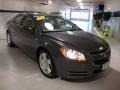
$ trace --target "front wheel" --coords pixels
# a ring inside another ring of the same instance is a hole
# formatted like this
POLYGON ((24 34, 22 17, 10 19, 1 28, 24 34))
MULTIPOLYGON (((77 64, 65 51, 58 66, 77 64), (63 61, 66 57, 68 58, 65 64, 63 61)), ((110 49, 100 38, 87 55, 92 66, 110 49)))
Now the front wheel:
POLYGON ((41 52, 40 50, 39 57, 39 64, 41 72, 47 77, 50 78, 56 78, 57 77, 56 70, 53 60, 50 55, 46 50, 42 50, 41 52))

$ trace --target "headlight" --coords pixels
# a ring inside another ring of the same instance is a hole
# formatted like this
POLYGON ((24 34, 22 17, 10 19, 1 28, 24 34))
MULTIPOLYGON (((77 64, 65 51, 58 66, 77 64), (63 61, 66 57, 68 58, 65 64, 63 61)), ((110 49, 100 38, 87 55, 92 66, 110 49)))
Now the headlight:
POLYGON ((82 61, 86 61, 85 55, 82 53, 75 50, 70 49, 62 47, 63 48, 60 48, 61 53, 66 57, 73 60, 77 60, 81 62, 82 61))

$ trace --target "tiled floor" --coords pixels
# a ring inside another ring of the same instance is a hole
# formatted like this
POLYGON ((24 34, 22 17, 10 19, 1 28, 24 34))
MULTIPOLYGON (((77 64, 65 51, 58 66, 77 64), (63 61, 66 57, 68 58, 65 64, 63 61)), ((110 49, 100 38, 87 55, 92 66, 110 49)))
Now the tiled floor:
POLYGON ((7 45, 5 40, 0 40, 0 90, 120 90, 120 43, 117 41, 111 41, 112 53, 110 68, 104 72, 98 75, 98 76, 91 79, 82 80, 76 81, 66 81, 59 78, 55 79, 49 79, 43 76, 39 70, 38 64, 30 58, 23 53, 20 49, 16 48, 9 48, 7 45))

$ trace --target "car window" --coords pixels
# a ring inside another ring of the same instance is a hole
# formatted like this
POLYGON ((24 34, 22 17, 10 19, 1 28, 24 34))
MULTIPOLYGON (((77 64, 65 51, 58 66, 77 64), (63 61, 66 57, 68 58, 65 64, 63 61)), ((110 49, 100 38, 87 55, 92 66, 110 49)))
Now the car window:
POLYGON ((25 29, 29 30, 34 32, 35 28, 32 18, 28 16, 26 16, 23 21, 22 24, 22 25, 24 28, 25 29))
POLYGON ((46 32, 49 31, 53 31, 51 32, 58 31, 73 31, 80 30, 80 28, 79 28, 70 21, 58 16, 35 16, 36 19, 39 25, 42 29, 42 31, 46 32))
POLYGON ((16 17, 14 21, 14 23, 19 24, 17 25, 21 25, 22 21, 24 17, 23 15, 20 15, 16 17))
POLYGON ((60 29, 64 30, 68 30, 66 29, 71 30, 73 28, 72 25, 71 25, 64 20, 60 18, 56 18, 57 22, 60 27, 60 29))

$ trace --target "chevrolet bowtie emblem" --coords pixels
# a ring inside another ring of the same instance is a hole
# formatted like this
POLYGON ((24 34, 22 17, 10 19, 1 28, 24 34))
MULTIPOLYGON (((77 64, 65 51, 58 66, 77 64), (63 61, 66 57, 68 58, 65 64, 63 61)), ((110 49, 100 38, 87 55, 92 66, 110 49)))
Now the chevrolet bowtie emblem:
POLYGON ((103 50, 103 47, 100 47, 99 50, 103 50))

